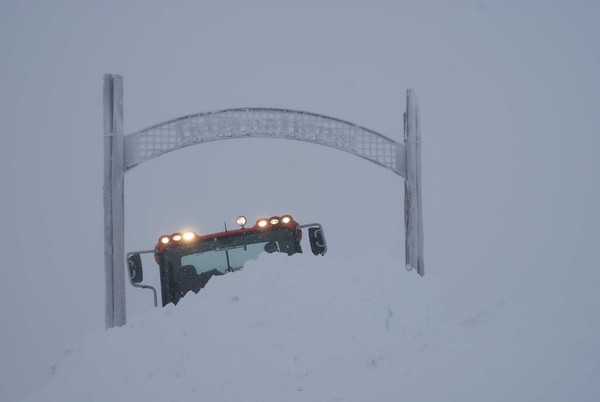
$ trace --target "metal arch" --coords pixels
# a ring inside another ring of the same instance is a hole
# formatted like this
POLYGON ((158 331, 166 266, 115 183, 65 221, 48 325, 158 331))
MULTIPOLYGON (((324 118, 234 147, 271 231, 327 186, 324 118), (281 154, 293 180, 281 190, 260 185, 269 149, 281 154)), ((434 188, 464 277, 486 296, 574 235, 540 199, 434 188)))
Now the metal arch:
POLYGON ((309 112, 269 108, 241 108, 199 113, 167 121, 125 136, 124 149, 124 166, 126 171, 148 160, 178 149, 197 144, 220 140, 242 138, 280 138, 315 143, 348 152, 377 164, 401 176, 406 178, 405 145, 373 131, 346 121, 309 112))
POLYGON ((165 122, 126 136, 123 133, 123 80, 121 75, 105 74, 104 79, 104 220, 106 301, 105 320, 107 328, 124 325, 126 321, 125 295, 124 208, 124 174, 140 163, 177 149, 196 144, 224 139, 262 137, 267 138, 282 138, 315 143, 348 152, 377 164, 405 178, 405 197, 404 201, 406 261, 407 270, 415 269, 420 275, 424 276, 423 231, 421 189, 421 146, 418 102, 413 90, 408 89, 404 117, 404 142, 397 142, 373 131, 342 120, 312 113, 280 109, 255 108, 245 109, 234 109, 191 115, 165 122))

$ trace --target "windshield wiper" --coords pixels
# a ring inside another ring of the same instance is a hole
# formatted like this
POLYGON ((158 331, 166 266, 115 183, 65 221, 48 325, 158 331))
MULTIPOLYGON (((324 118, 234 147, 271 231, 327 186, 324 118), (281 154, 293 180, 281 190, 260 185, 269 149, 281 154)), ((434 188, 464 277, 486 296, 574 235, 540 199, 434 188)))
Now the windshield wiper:
POLYGON ((230 265, 230 261, 229 256, 228 249, 225 250, 226 256, 227 267, 226 272, 233 272, 232 267, 230 265))

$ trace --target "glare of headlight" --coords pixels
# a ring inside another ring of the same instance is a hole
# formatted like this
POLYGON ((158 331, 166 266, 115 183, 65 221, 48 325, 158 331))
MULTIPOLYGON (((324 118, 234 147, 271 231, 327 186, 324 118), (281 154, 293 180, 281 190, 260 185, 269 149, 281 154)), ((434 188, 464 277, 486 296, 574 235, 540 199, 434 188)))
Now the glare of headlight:
POLYGON ((170 240, 169 237, 165 236, 161 238, 160 241, 163 244, 168 244, 170 240))
POLYGON ((289 216, 284 216, 285 217, 282 217, 281 221, 283 222, 281 223, 287 224, 291 222, 292 218, 289 216))
POLYGON ((269 222, 272 225, 277 225, 279 223, 279 219, 277 218, 271 218, 269 222))
POLYGON ((267 227, 268 223, 267 219, 260 219, 257 223, 257 225, 261 228, 267 227))
POLYGON ((246 223, 247 221, 245 217, 243 216, 239 216, 236 220, 237 225, 243 227, 246 223))
POLYGON ((175 234, 177 235, 173 235, 172 238, 175 241, 180 241, 182 238, 183 237, 179 234, 175 234))
POLYGON ((190 232, 184 232, 183 234, 183 238, 185 241, 189 241, 194 239, 195 237, 196 236, 194 232, 188 231, 190 232))

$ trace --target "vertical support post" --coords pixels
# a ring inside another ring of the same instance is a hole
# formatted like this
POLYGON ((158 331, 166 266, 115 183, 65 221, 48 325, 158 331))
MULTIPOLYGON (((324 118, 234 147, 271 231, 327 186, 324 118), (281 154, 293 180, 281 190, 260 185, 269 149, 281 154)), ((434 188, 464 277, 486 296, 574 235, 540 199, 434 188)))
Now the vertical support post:
POLYGON ((420 158, 421 154, 419 112, 418 102, 414 90, 410 89, 407 92, 405 121, 406 169, 405 192, 405 202, 404 209, 405 213, 406 247, 406 265, 408 270, 416 269, 419 275, 424 276, 423 224, 422 219, 421 178, 421 162, 420 158))
POLYGON ((106 299, 105 320, 106 328, 124 325, 126 321, 125 300, 124 205, 124 150, 123 111, 123 77, 118 75, 105 74, 104 79, 104 229, 105 251, 105 295, 106 299))

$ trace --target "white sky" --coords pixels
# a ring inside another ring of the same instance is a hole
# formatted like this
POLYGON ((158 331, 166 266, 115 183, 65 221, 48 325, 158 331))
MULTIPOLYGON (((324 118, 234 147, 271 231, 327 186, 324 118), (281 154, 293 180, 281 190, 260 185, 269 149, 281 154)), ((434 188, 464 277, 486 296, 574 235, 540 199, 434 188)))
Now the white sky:
MULTIPOLYGON (((295 5, 279 2, 76 2, 22 2, 7 0, 0 3, 0 133, 5 144, 0 148, 0 224, 0 400, 12 398, 42 384, 60 353, 91 330, 104 326, 102 206, 102 74, 109 72, 124 75, 126 133, 188 113, 243 106, 266 106, 305 110, 347 120, 400 139, 405 88, 415 87, 421 101, 427 274, 444 282, 449 312, 459 319, 481 306, 514 295, 534 297, 552 282, 561 283, 565 292, 555 297, 595 297, 600 284, 596 249, 600 199, 597 183, 599 139, 597 133, 600 105, 598 5, 594 2, 529 1, 477 2, 305 2, 295 5)), ((341 254, 362 247, 393 248, 402 266, 403 240, 400 228, 401 183, 390 173, 345 154, 307 144, 242 140, 189 148, 138 167, 127 176, 127 249, 150 249, 159 235, 189 224, 212 232, 241 212, 251 217, 291 211, 304 220, 320 220, 326 227, 330 248, 341 254), (276 153, 257 162, 257 153, 276 153), (172 173, 179 168, 202 176, 172 173), (286 183, 284 189, 267 186, 272 182, 286 183), (349 236, 360 230, 377 236, 349 236)), ((129 296, 131 314, 145 310, 148 299, 129 296)))

